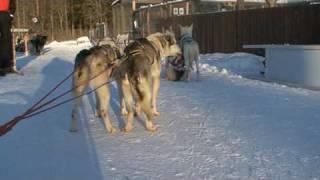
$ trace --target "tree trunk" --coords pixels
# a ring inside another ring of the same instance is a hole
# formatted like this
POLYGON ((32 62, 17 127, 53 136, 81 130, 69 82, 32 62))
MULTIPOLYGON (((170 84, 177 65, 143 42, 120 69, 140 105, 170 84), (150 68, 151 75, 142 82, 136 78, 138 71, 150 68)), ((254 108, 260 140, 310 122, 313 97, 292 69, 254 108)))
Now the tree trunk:
POLYGON ((277 3, 278 0, 266 0, 266 3, 268 7, 275 7, 277 3))
POLYGON ((244 8, 244 2, 245 4, 244 0, 237 0, 236 9, 237 10, 243 10, 244 8))
POLYGON ((64 19, 65 23, 64 21, 65 25, 65 28, 64 28, 66 35, 69 35, 69 30, 68 15, 68 0, 64 0, 64 19))
POLYGON ((73 39, 75 38, 75 34, 74 19, 74 5, 73 0, 71 0, 71 6, 70 4, 71 13, 70 11, 71 17, 71 35, 73 39))
POLYGON ((52 41, 55 40, 54 29, 54 17, 53 12, 54 14, 53 7, 54 7, 53 4, 54 0, 50 0, 50 8, 51 6, 50 13, 50 20, 51 30, 50 28, 51 35, 51 39, 52 41))
POLYGON ((17 20, 17 27, 19 28, 23 27, 21 25, 21 20, 20 7, 19 0, 15 0, 16 2, 16 7, 17 11, 16 9, 16 15, 15 16, 17 20))
POLYGON ((40 15, 40 4, 39 0, 36 0, 36 15, 39 19, 40 15))
MULTIPOLYGON (((15 0, 17 5, 17 10, 15 15, 14 24, 15 27, 24 28, 30 28, 32 24, 31 17, 37 17, 40 19, 42 31, 47 33, 50 40, 58 38, 58 32, 65 36, 60 40, 67 40, 68 38, 75 37, 79 34, 80 30, 82 35, 87 32, 89 27, 94 28, 97 23, 111 23, 111 5, 112 0, 15 0)), ((112 25, 108 24, 108 26, 112 27, 112 25)))
POLYGON ((26 7, 24 6, 22 6, 22 17, 23 27, 26 27, 27 22, 26 21, 26 7))

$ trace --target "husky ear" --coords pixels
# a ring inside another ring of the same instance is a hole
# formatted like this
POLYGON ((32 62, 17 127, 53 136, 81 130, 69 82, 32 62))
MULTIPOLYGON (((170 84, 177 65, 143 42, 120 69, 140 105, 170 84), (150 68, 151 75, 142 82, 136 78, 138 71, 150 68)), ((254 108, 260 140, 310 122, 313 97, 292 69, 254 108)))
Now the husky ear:
POLYGON ((168 30, 167 29, 165 34, 168 36, 172 36, 171 37, 175 38, 175 35, 173 31, 168 30))
POLYGON ((166 30, 166 34, 174 34, 173 31, 169 30, 166 30))
POLYGON ((175 36, 173 32, 167 31, 164 37, 169 44, 170 46, 176 43, 175 38, 175 36))

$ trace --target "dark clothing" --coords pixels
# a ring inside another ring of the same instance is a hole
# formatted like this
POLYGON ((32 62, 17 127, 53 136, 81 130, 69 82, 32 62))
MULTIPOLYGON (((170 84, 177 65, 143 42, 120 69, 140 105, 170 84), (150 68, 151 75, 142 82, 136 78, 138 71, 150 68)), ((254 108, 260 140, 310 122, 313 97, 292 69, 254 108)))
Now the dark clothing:
POLYGON ((11 30, 12 22, 12 16, 15 12, 16 8, 16 1, 14 0, 0 0, 0 70, 13 68, 14 64, 13 53, 13 46, 11 30))
POLYGON ((39 22, 34 22, 31 26, 29 30, 30 38, 31 36, 30 41, 33 47, 33 53, 37 54, 35 55, 40 55, 43 48, 46 42, 47 38, 42 31, 41 23, 38 21, 39 22))
POLYGON ((38 35, 42 34, 41 31, 42 33, 42 28, 40 22, 36 22, 38 23, 33 23, 30 28, 29 31, 30 34, 33 35, 38 35))
POLYGON ((32 52, 38 55, 40 55, 43 48, 47 40, 47 36, 45 34, 42 30, 42 27, 40 22, 38 21, 39 22, 34 22, 31 26, 29 30, 30 37, 31 37, 30 41, 33 47, 33 50, 36 52, 32 52))
POLYGON ((32 39, 30 40, 32 45, 33 45, 35 49, 35 53, 38 55, 40 55, 43 48, 46 42, 47 38, 47 36, 37 35, 32 39))
POLYGON ((14 63, 13 62, 13 52, 12 35, 10 29, 11 29, 12 19, 10 16, 9 12, 0 12, 0 68, 4 69, 5 68, 9 68, 13 67, 14 63))

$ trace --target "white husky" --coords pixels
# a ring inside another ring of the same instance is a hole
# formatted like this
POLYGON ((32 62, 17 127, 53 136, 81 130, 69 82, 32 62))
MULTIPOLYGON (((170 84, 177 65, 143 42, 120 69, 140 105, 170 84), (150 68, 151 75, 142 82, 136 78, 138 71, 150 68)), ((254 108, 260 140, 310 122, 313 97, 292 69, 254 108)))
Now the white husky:
POLYGON ((180 43, 179 43, 183 53, 184 62, 185 72, 182 78, 180 79, 189 81, 191 78, 191 72, 193 69, 193 62, 195 62, 197 75, 197 80, 199 80, 199 46, 198 44, 192 37, 193 24, 190 26, 183 26, 179 25, 181 33, 181 36, 180 43))

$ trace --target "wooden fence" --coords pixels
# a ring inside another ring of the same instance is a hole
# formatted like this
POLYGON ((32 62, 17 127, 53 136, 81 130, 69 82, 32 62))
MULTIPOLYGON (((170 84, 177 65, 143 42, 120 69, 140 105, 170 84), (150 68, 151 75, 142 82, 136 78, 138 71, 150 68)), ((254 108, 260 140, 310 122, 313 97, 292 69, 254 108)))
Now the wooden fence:
MULTIPOLYGON (((179 38, 179 24, 184 25, 189 25, 193 23, 194 27, 193 36, 199 42, 201 53, 225 52, 224 53, 240 51, 251 51, 247 49, 242 49, 242 45, 247 44, 320 44, 320 4, 316 4, 314 5, 292 6, 272 8, 257 9, 237 11, 206 14, 202 14, 164 18, 156 17, 150 21, 155 23, 147 26, 150 27, 142 27, 145 29, 149 28, 148 32, 151 33, 158 31, 162 31, 165 29, 172 29, 179 38)), ((140 21, 144 21, 142 18, 140 21)))

